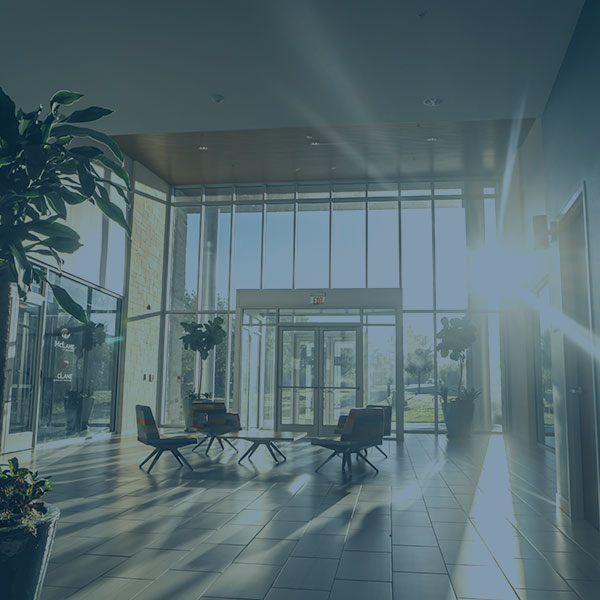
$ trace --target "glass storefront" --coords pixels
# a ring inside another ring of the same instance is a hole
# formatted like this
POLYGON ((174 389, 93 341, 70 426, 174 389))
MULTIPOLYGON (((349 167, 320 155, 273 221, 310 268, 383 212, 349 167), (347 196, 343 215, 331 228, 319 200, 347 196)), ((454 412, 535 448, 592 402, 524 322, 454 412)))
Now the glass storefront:
MULTIPOLYGON (((240 364, 235 363, 235 324, 238 290, 265 290, 402 288, 403 312, 405 429, 438 430, 444 427, 439 398, 440 385, 457 385, 457 364, 440 358, 434 350, 442 316, 476 315, 479 337, 476 350, 487 364, 466 364, 468 386, 481 387, 486 405, 484 428, 501 426, 498 308, 476 288, 476 266, 487 249, 496 245, 495 192, 488 182, 421 182, 380 182, 176 187, 171 198, 171 263, 165 334, 166 350, 162 421, 173 425, 181 423, 181 398, 197 385, 199 363, 181 348, 181 320, 207 321, 217 315, 223 316, 229 338, 204 365, 200 389, 248 413, 248 423, 271 427, 275 418, 275 371, 277 336, 274 323, 262 316, 258 320, 241 324, 240 364), (236 367, 243 371, 240 393, 248 402, 233 396, 236 367), (484 368, 490 369, 490 377, 482 375, 484 368)), ((365 317, 361 322, 364 365, 365 398, 390 399, 395 395, 394 367, 396 358, 393 326, 365 317)), ((278 318, 282 324, 287 319, 282 310, 278 318)))
POLYGON ((46 306, 42 353, 41 385, 37 434, 38 443, 111 431, 116 394, 117 367, 121 341, 120 334, 120 300, 102 291, 51 273, 49 278, 52 282, 60 283, 86 311, 90 324, 85 325, 75 320, 60 308, 49 288, 46 306))

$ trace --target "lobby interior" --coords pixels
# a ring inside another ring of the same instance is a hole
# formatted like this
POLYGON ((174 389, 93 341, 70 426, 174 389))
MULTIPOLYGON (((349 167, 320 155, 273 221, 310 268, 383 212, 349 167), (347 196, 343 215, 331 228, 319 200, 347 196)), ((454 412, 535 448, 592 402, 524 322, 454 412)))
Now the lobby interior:
POLYGON ((104 331, 101 342, 78 355, 72 321, 45 284, 21 300, 13 290, 6 382, 0 426, 0 464, 13 457, 54 482, 46 500, 61 511, 41 598, 145 600, 396 600, 420 596, 428 600, 591 600, 600 597, 600 407, 598 347, 600 257, 600 151, 597 144, 600 47, 600 0, 499 0, 491 2, 317 0, 105 3, 94 9, 69 0, 46 5, 27 2, 4 7, 0 43, 8 56, 0 85, 25 110, 47 101, 58 88, 84 92, 83 102, 116 109, 98 128, 112 137, 123 151, 132 189, 114 178, 110 197, 127 213, 131 236, 90 204, 69 207, 67 223, 79 232, 83 246, 65 258, 62 270, 39 257, 50 282, 60 282, 104 331), (149 407, 162 435, 198 437, 187 417, 190 392, 224 405, 244 431, 274 436, 285 460, 266 445, 247 458, 251 435, 181 449, 184 461, 169 453, 139 468, 151 450, 140 432, 139 404, 149 407), (369 405, 392 419, 380 448, 351 459, 351 469, 337 457, 315 471, 329 454, 310 442, 340 434, 344 417, 369 405), (183 345, 184 324, 222 319, 223 338, 204 358, 183 345), (463 363, 437 349, 444 322, 466 317, 474 329, 463 363), (452 437, 445 399, 463 389, 476 395, 470 435, 452 437), (12 55, 24 33, 14 23, 28 22, 29 51, 12 55), (86 391, 77 413, 65 400, 75 387, 86 391))

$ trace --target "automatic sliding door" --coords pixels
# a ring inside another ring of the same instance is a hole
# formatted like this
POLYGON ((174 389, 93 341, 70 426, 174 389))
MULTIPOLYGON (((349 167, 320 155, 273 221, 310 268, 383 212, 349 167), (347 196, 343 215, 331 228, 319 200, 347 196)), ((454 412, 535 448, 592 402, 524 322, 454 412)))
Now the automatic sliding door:
POLYGON ((311 328, 293 329, 281 328, 280 335, 279 355, 280 359, 279 372, 279 410, 278 421, 280 430, 292 431, 297 430, 308 431, 310 435, 316 435, 317 381, 317 346, 318 330, 311 328))
POLYGON ((315 326, 311 327, 281 327, 279 337, 279 366, 278 429, 284 431, 307 431, 310 436, 331 435, 340 415, 347 414, 350 409, 362 405, 362 344, 360 328, 350 327, 315 326))
POLYGON ((332 433, 340 415, 348 413, 350 409, 360 405, 362 401, 360 380, 362 369, 358 358, 362 356, 362 351, 360 347, 361 337, 358 329, 322 329, 321 333, 322 363, 322 402, 319 434, 324 435, 332 433))

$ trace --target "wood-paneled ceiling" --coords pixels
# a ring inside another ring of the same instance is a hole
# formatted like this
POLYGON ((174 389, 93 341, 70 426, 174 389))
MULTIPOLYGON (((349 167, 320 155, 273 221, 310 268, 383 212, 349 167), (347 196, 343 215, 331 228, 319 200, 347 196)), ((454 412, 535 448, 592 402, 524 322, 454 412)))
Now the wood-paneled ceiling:
POLYGON ((113 136, 125 153, 143 164, 172 185, 329 180, 438 178, 496 176, 503 170, 511 139, 518 141, 524 138, 533 122, 532 118, 519 121, 503 120, 399 124, 373 126, 353 126, 318 128, 293 128, 158 134, 141 134, 113 136))

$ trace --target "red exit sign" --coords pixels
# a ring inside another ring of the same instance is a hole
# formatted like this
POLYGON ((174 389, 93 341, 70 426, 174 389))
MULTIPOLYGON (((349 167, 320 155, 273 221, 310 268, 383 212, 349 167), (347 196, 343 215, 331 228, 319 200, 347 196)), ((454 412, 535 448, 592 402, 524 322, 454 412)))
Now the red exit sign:
POLYGON ((324 294, 322 295, 311 295, 310 298, 310 304, 313 305, 323 305, 325 302, 325 296, 324 294))

